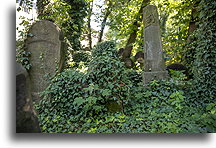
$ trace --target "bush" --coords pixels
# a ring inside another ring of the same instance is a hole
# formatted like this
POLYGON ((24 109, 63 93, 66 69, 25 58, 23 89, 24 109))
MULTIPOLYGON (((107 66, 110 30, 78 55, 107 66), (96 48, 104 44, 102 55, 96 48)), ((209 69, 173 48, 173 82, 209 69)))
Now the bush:
POLYGON ((47 98, 42 100, 37 107, 39 113, 39 117, 41 121, 42 129, 45 132, 57 132, 60 130, 70 132, 76 132, 69 128, 63 129, 61 127, 70 127, 64 125, 71 122, 76 123, 74 129, 77 133, 79 128, 89 117, 94 117, 107 112, 123 112, 123 106, 127 103, 127 99, 129 95, 129 86, 130 82, 126 76, 125 68, 123 64, 117 57, 115 52, 114 43, 110 42, 105 42, 100 44, 94 48, 93 55, 94 55, 89 67, 87 73, 81 73, 77 71, 69 70, 63 72, 55 77, 52 81, 51 85, 41 94, 47 98), (59 127, 53 128, 46 128, 57 123, 59 127))
POLYGON ((141 75, 134 71, 132 72, 125 68, 123 63, 117 58, 115 46, 112 42, 105 42, 100 44, 93 49, 93 56, 86 73, 82 73, 78 71, 70 70, 66 70, 55 77, 52 81, 51 85, 41 94, 45 96, 36 107, 38 111, 41 128, 43 132, 52 133, 111 133, 186 133, 191 132, 195 133, 206 132, 212 132, 216 130, 212 123, 215 121, 215 112, 211 110, 215 104, 213 104, 205 110, 202 106, 192 106, 191 97, 189 92, 191 87, 191 81, 185 81, 182 73, 176 73, 170 80, 162 81, 151 81, 148 85, 144 87, 141 80, 141 75))
POLYGON ((71 68, 75 68, 82 69, 82 67, 88 67, 89 65, 90 59, 91 61, 91 56, 89 52, 83 51, 76 51, 73 55, 72 60, 73 58, 71 65, 69 65, 73 67, 71 68))
POLYGON ((198 26, 196 30, 194 32, 192 36, 190 36, 188 44, 185 52, 185 56, 184 58, 189 68, 190 66, 194 78, 193 87, 192 91, 195 93, 191 93, 192 98, 198 103, 195 104, 199 104, 205 107, 210 103, 214 103, 216 94, 216 84, 215 86, 216 78, 216 52, 215 48, 216 44, 215 40, 216 36, 216 30, 214 26, 216 25, 215 16, 216 18, 216 8, 215 1, 205 0, 201 0, 198 9, 198 14, 199 19, 197 24, 198 26))

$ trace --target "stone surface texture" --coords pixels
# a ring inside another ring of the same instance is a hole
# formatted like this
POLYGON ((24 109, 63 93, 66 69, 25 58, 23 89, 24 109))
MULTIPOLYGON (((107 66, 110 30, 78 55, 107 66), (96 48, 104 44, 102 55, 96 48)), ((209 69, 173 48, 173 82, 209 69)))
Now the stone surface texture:
POLYGON ((167 71, 165 71, 165 63, 163 58, 162 47, 160 30, 158 13, 157 11, 157 7, 153 5, 148 5, 143 9, 144 29, 144 74, 143 79, 144 77, 144 82, 146 85, 149 81, 154 80, 158 80, 165 79, 167 76, 167 71))
POLYGON ((32 66, 29 72, 30 78, 32 85, 32 94, 34 99, 36 100, 40 100, 39 93, 46 89, 46 88, 49 84, 49 79, 53 77, 56 73, 61 71, 63 68, 65 57, 65 44, 63 41, 63 35, 61 31, 55 24, 51 22, 46 20, 42 20, 42 21, 35 22, 31 27, 28 33, 28 37, 26 41, 26 50, 30 52, 31 54, 30 58, 30 62, 32 66))
POLYGON ((22 66, 22 65, 17 63, 16 66, 16 133, 36 133, 40 132, 40 130, 38 120, 35 112, 33 106, 31 94, 31 85, 29 77, 27 72, 22 66))

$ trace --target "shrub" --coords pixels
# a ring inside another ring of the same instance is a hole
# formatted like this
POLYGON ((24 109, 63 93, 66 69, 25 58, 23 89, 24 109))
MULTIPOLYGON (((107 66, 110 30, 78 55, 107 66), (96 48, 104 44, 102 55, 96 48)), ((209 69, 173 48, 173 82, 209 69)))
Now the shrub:
POLYGON ((214 103, 216 94, 216 84, 215 86, 216 78, 216 52, 215 48, 216 44, 215 40, 216 36, 216 30, 214 26, 216 25, 215 16, 216 18, 216 8, 215 1, 206 0, 201 0, 198 9, 198 17, 199 19, 197 24, 198 26, 196 30, 194 32, 192 36, 190 36, 188 44, 185 53, 184 61, 185 59, 186 63, 191 69, 193 73, 194 79, 192 92, 194 92, 195 93, 191 93, 191 97, 196 103, 205 107, 210 103, 214 103))
POLYGON ((82 73, 78 71, 70 70, 66 70, 53 78, 51 85, 41 94, 45 96, 36 107, 38 111, 41 128, 43 132, 65 133, 69 133, 73 132, 78 133, 182 133, 191 132, 195 133, 206 132, 211 132, 215 131, 215 126, 212 126, 215 119, 215 112, 211 110, 215 104, 212 105, 206 109, 201 106, 192 106, 191 97, 189 92, 191 87, 191 81, 185 81, 182 73, 176 73, 169 80, 163 81, 151 81, 147 86, 143 86, 140 75, 134 71, 132 72, 125 68, 123 63, 117 58, 115 46, 112 42, 105 42, 100 44, 93 49, 93 56, 86 73, 82 73), (138 76, 137 79, 133 75, 138 76))
POLYGON ((82 73, 77 71, 71 70, 67 70, 58 75, 53 79, 51 85, 41 94, 47 98, 42 100, 37 107, 39 113, 39 117, 41 121, 42 130, 45 132, 58 132, 59 130, 70 132, 74 132, 71 128, 70 125, 64 126, 64 124, 76 123, 74 129, 77 133, 79 128, 89 117, 95 118, 94 117, 107 112, 107 110, 117 112, 123 112, 123 106, 127 103, 127 99, 129 95, 129 86, 130 82, 126 76, 125 68, 124 66, 117 57, 115 52, 114 43, 110 42, 104 42, 95 47, 93 53, 93 58, 90 63, 87 73, 82 73), (53 128, 46 128, 57 123, 59 127, 53 128), (65 129, 61 129, 64 127, 70 127, 65 129))

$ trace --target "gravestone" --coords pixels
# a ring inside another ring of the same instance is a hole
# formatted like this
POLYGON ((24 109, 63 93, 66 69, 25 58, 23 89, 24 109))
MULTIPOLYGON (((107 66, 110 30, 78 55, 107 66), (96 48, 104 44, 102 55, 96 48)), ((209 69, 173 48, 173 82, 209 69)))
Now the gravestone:
POLYGON ((46 89, 46 88, 49 84, 49 79, 53 77, 56 73, 61 71, 63 68, 63 66, 65 58, 64 56, 65 44, 63 41, 63 35, 61 31, 55 24, 51 22, 46 20, 42 20, 37 22, 32 25, 28 33, 28 37, 26 41, 26 50, 30 52, 31 54, 30 58, 29 59, 32 66, 29 72, 30 78, 32 85, 32 94, 35 102, 36 101, 40 100, 39 93, 46 89))
POLYGON ((35 112, 33 108, 33 106, 31 94, 31 85, 29 77, 27 72, 22 66, 22 65, 17 63, 16 66, 16 133, 35 133, 40 132, 40 130, 38 120, 35 112))
POLYGON ((148 5, 143 9, 144 29, 144 74, 143 76, 144 80, 144 84, 146 84, 152 80, 157 80, 166 79, 166 78, 168 75, 167 71, 165 69, 165 64, 162 53, 161 35, 160 32, 159 19, 157 10, 156 6, 152 5, 148 5))

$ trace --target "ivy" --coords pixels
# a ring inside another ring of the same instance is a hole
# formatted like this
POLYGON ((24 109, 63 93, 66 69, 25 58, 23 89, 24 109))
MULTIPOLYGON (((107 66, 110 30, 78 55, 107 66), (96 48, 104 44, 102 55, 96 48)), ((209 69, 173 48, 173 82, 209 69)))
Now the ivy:
MULTIPOLYGON (((32 36, 32 34, 28 33, 28 31, 33 22, 33 19, 26 18, 25 16, 20 16, 19 19, 21 22, 20 21, 19 26, 16 27, 16 29, 18 33, 18 38, 16 40, 16 62, 20 63, 27 71, 30 70, 31 66, 32 66, 29 60, 29 55, 30 57, 31 53, 26 51, 25 48, 25 41, 28 36, 32 36)), ((20 6, 17 8, 18 13, 21 9, 21 6, 25 6, 29 9, 32 9, 32 0, 31 1, 21 0, 19 3, 20 6)))
POLYGON ((215 83, 216 79, 215 73, 216 71, 216 54, 215 45, 216 31, 214 26, 216 25, 215 17, 215 1, 204 1, 202 0, 199 5, 199 10, 198 8, 199 16, 199 22, 196 24, 198 25, 197 29, 194 33, 190 38, 189 42, 186 49, 185 58, 186 64, 190 67, 192 72, 194 76, 194 83, 193 85, 194 87, 192 91, 194 92, 193 97, 203 105, 204 105, 205 107, 206 103, 210 103, 215 101, 216 89, 215 83))
POLYGON ((30 69, 32 65, 30 64, 29 57, 31 54, 31 53, 26 51, 23 49, 17 49, 16 54, 16 62, 21 63, 23 67, 27 70, 31 70, 30 69))
POLYGON ((209 116, 201 106, 193 107, 190 106, 190 95, 187 93, 190 89, 191 85, 190 81, 185 81, 184 76, 177 77, 184 74, 177 72, 169 80, 163 81, 151 81, 147 86, 143 87, 142 81, 134 80, 131 75, 118 58, 117 56, 114 42, 104 42, 97 45, 93 50, 93 56, 90 62, 88 69, 85 73, 73 70, 66 70, 55 77, 50 85, 42 94, 45 98, 40 101, 36 106, 39 116, 40 124, 43 132, 52 133, 137 133, 178 133, 193 132, 197 133, 204 132, 211 132, 215 130, 211 126, 214 120, 214 111, 211 110, 214 106, 214 103, 206 109, 213 114, 209 116), (200 122, 204 119, 208 119, 207 122, 200 122))
MULTIPOLYGON (((89 65, 90 65, 86 73, 82 73, 78 71, 71 70, 67 70, 57 75, 52 81, 52 84, 41 94, 46 98, 41 101, 37 107, 41 121, 42 130, 49 132, 48 129, 43 127, 44 124, 53 124, 53 119, 56 123, 60 119, 73 116, 73 118, 67 119, 69 124, 72 120, 73 122, 78 122, 78 125, 85 122, 84 118, 91 116, 96 117, 94 116, 99 115, 105 113, 110 110, 119 111, 123 110, 118 107, 123 106, 127 103, 127 99, 129 95, 130 85, 129 87, 130 82, 127 78, 125 68, 123 63, 118 59, 114 42, 104 42, 96 46, 93 50, 93 57, 89 65), (51 119, 46 122, 48 123, 43 123, 44 117, 51 119), (56 119, 55 116, 60 116, 61 118, 56 119), (110 107, 110 101, 112 105, 114 101, 114 107, 111 105, 110 107), (82 121, 80 123, 77 121, 82 121), (46 111, 49 109, 49 112, 46 111)), ((77 130, 77 126, 74 130, 77 130)))

